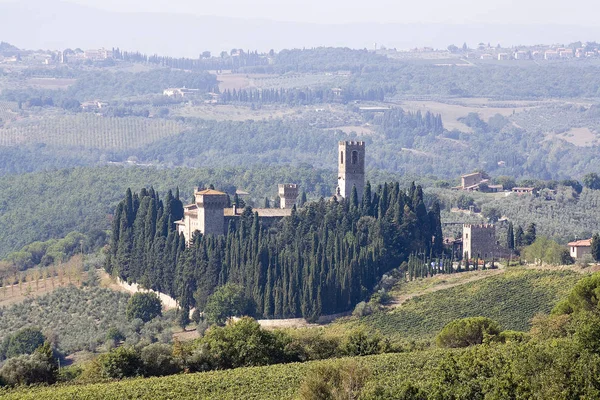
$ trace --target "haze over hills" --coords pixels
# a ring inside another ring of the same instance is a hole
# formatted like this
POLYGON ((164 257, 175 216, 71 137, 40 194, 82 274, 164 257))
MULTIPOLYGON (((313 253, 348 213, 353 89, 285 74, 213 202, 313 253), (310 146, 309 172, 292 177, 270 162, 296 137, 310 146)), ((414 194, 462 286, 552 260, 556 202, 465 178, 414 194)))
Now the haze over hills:
POLYGON ((428 46, 445 49, 449 44, 461 45, 465 41, 472 45, 482 42, 506 46, 523 44, 565 42, 581 40, 591 40, 600 35, 600 27, 569 25, 479 24, 384 24, 370 23, 322 24, 295 22, 285 22, 262 19, 247 19, 167 13, 131 13, 108 11, 57 0, 28 0, 16 2, 0 2, 0 39, 12 43, 21 48, 48 49, 112 47, 175 56, 197 57, 200 51, 209 50, 216 52, 238 48, 265 51, 272 49, 330 46, 341 46, 355 48, 372 48, 375 43, 400 49, 428 46))

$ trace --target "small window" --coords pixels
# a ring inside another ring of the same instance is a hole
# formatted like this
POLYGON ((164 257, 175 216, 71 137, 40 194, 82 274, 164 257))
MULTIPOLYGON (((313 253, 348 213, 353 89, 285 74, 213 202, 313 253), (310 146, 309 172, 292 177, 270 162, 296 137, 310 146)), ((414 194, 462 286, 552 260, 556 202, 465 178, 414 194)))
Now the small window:
POLYGON ((469 234, 467 232, 466 237, 467 240, 469 238, 469 234))
POLYGON ((343 152, 344 151, 340 152, 340 156, 341 164, 344 164, 344 154, 343 152))
POLYGON ((352 156, 351 163, 353 164, 357 164, 358 162, 358 151, 354 150, 353 152, 352 150, 352 156))

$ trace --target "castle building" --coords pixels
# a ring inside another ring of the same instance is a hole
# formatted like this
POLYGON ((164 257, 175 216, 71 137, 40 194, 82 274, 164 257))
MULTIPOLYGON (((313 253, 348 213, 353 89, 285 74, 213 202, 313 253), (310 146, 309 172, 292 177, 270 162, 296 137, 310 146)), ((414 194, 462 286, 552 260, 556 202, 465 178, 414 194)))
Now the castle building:
MULTIPOLYGON (((179 234, 183 234, 188 243, 196 231, 206 235, 216 235, 225 234, 230 224, 236 222, 245 210, 234 207, 229 207, 229 196, 225 193, 211 189, 202 190, 198 187, 194 193, 194 203, 184 206, 184 219, 175 222, 179 234)), ((337 197, 346 198, 351 196, 353 187, 356 187, 359 199, 363 197, 365 182, 365 142, 344 141, 339 143, 338 178, 337 197)), ((254 208, 252 211, 257 213, 263 226, 270 226, 285 217, 290 216, 295 205, 299 191, 298 184, 281 184, 277 187, 280 200, 280 208, 254 208)))
POLYGON ((338 174, 338 179, 337 196, 344 198, 348 198, 351 196, 353 187, 356 187, 359 200, 361 200, 364 192, 365 180, 365 142, 341 141, 339 145, 338 174))
POLYGON ((510 251, 502 247, 496 239, 496 232, 494 224, 479 224, 475 225, 467 224, 463 224, 463 235, 462 240, 464 257, 473 258, 475 257, 485 259, 500 258, 507 257, 510 253, 510 251))
MULTIPOLYGON (((242 214, 244 210, 236 207, 228 207, 229 199, 227 194, 216 190, 208 189, 202 190, 197 188, 194 193, 194 204, 184 205, 184 219, 175 222, 178 233, 184 235, 186 242, 190 241, 196 231, 206 235, 218 235, 225 234, 230 223, 236 221, 242 214)), ((251 211, 257 212, 263 226, 270 226, 285 217, 290 215, 298 194, 298 189, 297 185, 286 184, 279 186, 282 207, 280 209, 272 208, 255 208, 251 211)))

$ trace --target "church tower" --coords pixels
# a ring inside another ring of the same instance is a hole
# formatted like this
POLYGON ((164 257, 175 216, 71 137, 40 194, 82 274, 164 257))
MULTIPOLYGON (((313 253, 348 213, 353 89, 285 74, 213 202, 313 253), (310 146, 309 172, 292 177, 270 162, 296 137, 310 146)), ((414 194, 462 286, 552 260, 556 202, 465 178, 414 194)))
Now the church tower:
POLYGON ((344 141, 339 142, 338 161, 338 182, 337 195, 348 199, 352 193, 352 189, 355 185, 358 195, 359 201, 361 200, 364 192, 365 178, 365 142, 344 141))

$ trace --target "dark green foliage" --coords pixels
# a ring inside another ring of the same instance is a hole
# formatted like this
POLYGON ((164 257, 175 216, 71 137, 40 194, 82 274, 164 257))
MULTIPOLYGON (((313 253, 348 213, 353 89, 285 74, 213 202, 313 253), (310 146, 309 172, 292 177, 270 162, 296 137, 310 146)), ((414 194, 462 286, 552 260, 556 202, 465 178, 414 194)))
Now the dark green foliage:
POLYGON ((52 358, 47 356, 46 352, 35 352, 34 354, 28 355, 23 355, 9 359, 4 364, 0 370, 0 379, 8 385, 15 386, 19 385, 50 384, 55 383, 57 378, 57 366, 55 362, 52 358))
POLYGON ((230 283, 216 289, 214 293, 208 297, 204 311, 208 322, 213 324, 224 325, 227 319, 231 317, 238 317, 243 315, 251 310, 249 303, 244 294, 243 288, 238 285, 230 283))
POLYGON ((382 353, 381 352, 382 339, 381 335, 368 332, 363 329, 358 329, 349 333, 345 338, 341 346, 342 353, 348 356, 362 356, 382 353))
POLYGON ((599 177, 597 173, 587 173, 583 178, 583 182, 584 186, 590 189, 595 190, 599 190, 600 188, 600 175, 599 177))
POLYGON ((354 201, 319 201, 306 205, 268 230, 264 229, 257 215, 248 206, 234 225, 230 226, 225 236, 196 235, 187 248, 182 237, 176 234, 174 225, 176 208, 181 212, 181 205, 168 208, 169 199, 161 200, 153 189, 144 189, 138 194, 128 194, 116 209, 107 270, 125 280, 138 282, 144 287, 163 292, 177 298, 182 307, 197 307, 207 311, 210 320, 221 323, 232 313, 270 317, 299 317, 315 320, 321 315, 349 310, 366 297, 382 274, 398 266, 413 252, 422 251, 426 254, 438 255, 442 248, 440 209, 436 204, 430 212, 425 206, 422 188, 414 185, 408 194, 400 190, 398 182, 379 186, 369 199, 359 204, 355 194, 354 201), (208 305, 207 300, 216 288, 229 283, 238 285, 248 303, 242 311, 232 309, 221 301, 208 305))
POLYGON ((29 328, 24 328, 5 338, 2 344, 2 354, 0 354, 0 358, 9 358, 25 354, 31 354, 44 343, 46 339, 40 329, 28 327, 29 328))
POLYGON ((527 228, 524 235, 523 236, 523 245, 528 246, 534 243, 536 239, 537 236, 536 231, 536 224, 534 223, 530 223, 527 228))
POLYGON ((127 305, 126 314, 129 321, 138 318, 145 322, 149 321, 156 317, 161 315, 162 302, 155 293, 149 292, 145 293, 139 292, 133 295, 129 300, 127 305))
POLYGON ((591 245, 591 252, 592 256, 595 261, 600 261, 600 234, 596 233, 595 233, 592 238, 591 245))
POLYGON ((498 323, 488 318, 482 317, 472 317, 453 321, 444 327, 441 332, 437 335, 436 340, 438 346, 453 348, 466 347, 483 343, 487 339, 492 339, 501 332, 498 323))
POLYGON ((143 364, 143 372, 144 376, 163 376, 175 374, 181 370, 180 366, 173 356, 172 351, 172 346, 165 344, 154 343, 144 347, 141 351, 140 357, 143 364))
POLYGON ((508 227, 507 234, 507 244, 506 248, 512 250, 516 249, 515 248, 515 237, 513 229, 513 225, 512 222, 510 222, 508 227))
POLYGON ((224 327, 212 327, 202 339, 202 343, 209 355, 209 363, 216 369, 222 369, 273 364, 284 361, 284 353, 283 344, 274 333, 262 329, 258 323, 250 318, 244 317, 238 321, 231 323, 224 327))
POLYGON ((119 347, 107 353, 104 353, 98 357, 98 362, 100 366, 102 376, 109 379, 119 379, 141 375, 143 372, 143 364, 139 354, 138 354, 136 350, 130 347, 119 347))

